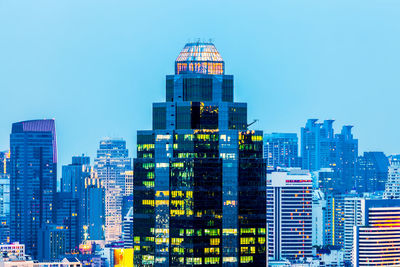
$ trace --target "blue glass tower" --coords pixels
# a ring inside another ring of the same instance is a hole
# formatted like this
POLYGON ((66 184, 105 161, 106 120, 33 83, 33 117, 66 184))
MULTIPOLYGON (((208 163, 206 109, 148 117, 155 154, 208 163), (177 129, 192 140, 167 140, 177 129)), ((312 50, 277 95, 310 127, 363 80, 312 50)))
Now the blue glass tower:
POLYGON ((233 76, 224 74, 225 63, 213 44, 198 42, 186 44, 175 62, 175 75, 166 76, 166 102, 153 104, 153 130, 137 131, 137 158, 134 162, 134 207, 133 212, 134 266, 186 266, 199 265, 222 266, 266 266, 266 195, 263 156, 262 131, 247 130, 247 103, 234 103, 233 84, 233 76))
POLYGON ((11 241, 18 241, 26 246, 26 252, 36 258, 38 255, 38 235, 39 229, 52 222, 54 197, 56 192, 57 178, 57 156, 55 126, 55 120, 33 120, 13 123, 10 138, 11 168, 10 177, 10 215, 11 241))

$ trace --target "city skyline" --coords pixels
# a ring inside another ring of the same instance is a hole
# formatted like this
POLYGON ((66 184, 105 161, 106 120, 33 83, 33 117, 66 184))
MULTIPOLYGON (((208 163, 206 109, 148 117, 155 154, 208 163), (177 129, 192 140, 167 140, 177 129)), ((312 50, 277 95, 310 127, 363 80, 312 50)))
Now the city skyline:
POLYGON ((150 4, 123 2, 112 7, 102 2, 96 5, 84 4, 73 1, 64 5, 43 1, 49 4, 49 9, 43 9, 40 5, 27 3, 25 9, 19 9, 18 4, 2 2, 0 10, 0 24, 8 26, 0 29, 3 38, 9 41, 0 43, 0 58, 4 59, 0 69, 0 88, 3 94, 0 121, 0 150, 8 150, 11 123, 33 119, 56 118, 59 166, 67 164, 72 156, 84 153, 94 158, 98 141, 107 136, 124 138, 135 157, 136 130, 151 128, 151 104, 154 100, 163 102, 164 74, 171 73, 171 63, 186 41, 199 37, 206 39, 211 37, 228 63, 226 74, 236 74, 237 99, 250 103, 248 119, 260 119, 255 127, 266 132, 298 132, 308 118, 336 119, 335 125, 354 125, 354 136, 360 140, 359 151, 383 151, 388 155, 400 152, 396 136, 396 104, 399 94, 397 77, 399 56, 396 52, 399 45, 396 8, 399 4, 392 1, 380 6, 372 1, 338 2, 323 5, 314 0, 303 3, 294 3, 289 7, 282 3, 259 3, 258 10, 224 1, 215 4, 215 10, 209 10, 207 3, 195 7, 213 20, 182 25, 179 32, 168 32, 180 21, 189 20, 191 14, 177 1, 159 4, 161 8, 154 10, 150 4), (232 16, 218 16, 220 8, 225 8, 232 16), (174 17, 174 10, 180 11, 180 17, 174 17), (72 14, 77 20, 69 20, 72 14), (238 20, 234 17, 246 18, 238 20))

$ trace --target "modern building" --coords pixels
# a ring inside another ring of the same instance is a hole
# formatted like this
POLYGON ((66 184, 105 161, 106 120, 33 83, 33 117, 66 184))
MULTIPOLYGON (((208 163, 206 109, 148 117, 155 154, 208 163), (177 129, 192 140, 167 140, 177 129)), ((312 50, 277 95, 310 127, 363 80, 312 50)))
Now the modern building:
POLYGON ((100 146, 97 152, 97 157, 94 164, 94 169, 98 177, 100 178, 105 189, 105 238, 106 242, 120 240, 122 236, 122 223, 123 219, 122 210, 122 199, 125 192, 125 187, 126 171, 132 170, 132 162, 128 155, 128 150, 126 147, 126 142, 121 139, 113 139, 107 138, 100 141, 100 146))
POLYGON ((234 103, 233 76, 225 74, 225 63, 212 43, 197 42, 186 44, 175 62, 175 75, 166 76, 166 102, 153 104, 153 130, 137 131, 137 158, 134 162, 134 194, 133 225, 134 239, 134 266, 190 266, 194 265, 227 266, 266 266, 265 197, 265 165, 263 161, 263 153, 262 132, 247 129, 247 103, 234 103))
POLYGON ((389 160, 383 152, 364 152, 363 156, 359 156, 357 160, 356 169, 356 189, 358 193, 369 192, 384 191, 386 182, 388 177, 389 160))
POLYGON ((357 197, 345 197, 344 200, 344 242, 343 246, 344 250, 344 259, 346 263, 350 264, 352 260, 352 255, 354 239, 354 226, 365 225, 365 219, 363 215, 365 208, 365 198, 361 197, 357 197))
POLYGON ((266 160, 267 168, 271 169, 275 169, 278 167, 301 167, 301 160, 298 154, 298 139, 297 134, 293 133, 273 133, 269 134, 264 134, 264 157, 266 160))
POLYGON ((354 226, 354 243, 352 261, 354 267, 373 266, 400 266, 400 200, 394 199, 389 199, 385 200, 366 200, 365 205, 364 216, 366 224, 363 226, 354 226))
POLYGON ((43 228, 47 224, 52 222, 53 216, 53 206, 57 183, 57 154, 55 124, 55 120, 33 120, 13 123, 10 138, 10 214, 11 242, 17 241, 25 245, 26 253, 36 258, 38 255, 38 237, 39 229, 43 228))
POLYGON ((0 244, 6 244, 10 242, 10 178, 9 174, 5 173, 0 173, 0 244))
POLYGON ((388 169, 388 177, 385 188, 384 197, 384 198, 389 199, 399 199, 400 197, 400 161, 394 160, 392 160, 388 169))
POLYGON ((335 179, 332 183, 332 191, 336 193, 343 193, 351 191, 355 185, 356 173, 356 162, 358 154, 358 139, 354 139, 351 130, 353 126, 343 126, 341 133, 337 134, 334 133, 333 124, 334 120, 326 120, 322 123, 317 123, 318 119, 309 119, 306 124, 301 130, 301 146, 302 168, 312 171, 317 171, 323 168, 332 168, 335 173, 335 179))
POLYGON ((0 174, 9 174, 9 171, 11 170, 8 169, 10 161, 10 152, 8 151, 0 151, 0 174))
POLYGON ((326 201, 324 193, 320 190, 313 190, 312 203, 312 246, 321 247, 325 246, 324 245, 325 225, 326 211, 326 201))
POLYGON ((72 163, 67 165, 62 166, 61 193, 57 194, 60 196, 57 201, 59 207, 56 211, 60 216, 56 217, 55 223, 59 225, 65 225, 67 229, 67 251, 76 252, 79 250, 79 246, 85 238, 85 227, 87 224, 87 214, 85 184, 86 179, 91 177, 90 157, 84 155, 80 156, 72 156, 72 163))
POLYGON ((47 224, 47 225, 39 230, 38 239, 39 246, 38 249, 38 255, 37 259, 41 261, 51 261, 56 260, 61 258, 65 255, 67 251, 66 244, 66 230, 64 226, 59 226, 51 224, 47 224))
POLYGON ((124 247, 125 248, 133 248, 133 222, 133 206, 124 217, 123 235, 124 247))
POLYGON ((129 170, 131 171, 125 171, 125 189, 124 196, 133 196, 133 179, 134 173, 133 175, 133 170, 129 170))
POLYGON ((85 195, 84 199, 85 203, 85 216, 86 220, 84 223, 84 240, 105 240, 105 228, 104 230, 105 222, 105 189, 101 180, 92 173, 93 176, 90 178, 86 178, 85 183, 85 195))
POLYGON ((16 260, 24 259, 25 255, 25 245, 17 242, 13 243, 0 245, 0 252, 2 256, 3 259, 4 257, 18 259, 16 260))
POLYGON ((72 192, 57 192, 53 203, 54 209, 54 217, 53 222, 57 225, 63 227, 65 234, 65 253, 71 254, 75 254, 79 252, 79 246, 83 239, 81 239, 80 223, 79 214, 79 207, 85 199, 79 199, 73 196, 72 192))
POLYGON ((267 216, 268 238, 268 251, 269 259, 274 261, 287 260, 292 262, 302 260, 312 256, 312 229, 313 225, 312 220, 312 179, 310 173, 306 170, 294 169, 278 170, 277 172, 273 172, 267 175, 267 216))

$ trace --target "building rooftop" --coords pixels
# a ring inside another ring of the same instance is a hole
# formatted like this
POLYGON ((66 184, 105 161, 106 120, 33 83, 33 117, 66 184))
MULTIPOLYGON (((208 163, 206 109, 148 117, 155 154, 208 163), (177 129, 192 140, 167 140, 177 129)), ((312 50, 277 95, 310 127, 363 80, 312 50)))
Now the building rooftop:
POLYGON ((176 70, 176 74, 198 73, 201 74, 224 74, 224 62, 220 54, 213 43, 207 42, 199 42, 192 42, 186 44, 178 56, 175 62, 176 70))

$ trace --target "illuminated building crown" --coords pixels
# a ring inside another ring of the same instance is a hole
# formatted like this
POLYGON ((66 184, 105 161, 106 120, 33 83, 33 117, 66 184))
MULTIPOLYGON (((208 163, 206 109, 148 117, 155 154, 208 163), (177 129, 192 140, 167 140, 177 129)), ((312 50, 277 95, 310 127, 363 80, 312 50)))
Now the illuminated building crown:
POLYGON ((187 43, 178 56, 175 62, 175 74, 187 74, 192 73, 205 74, 224 75, 224 62, 221 56, 214 45, 214 44, 207 42, 194 42, 192 43, 187 43))

